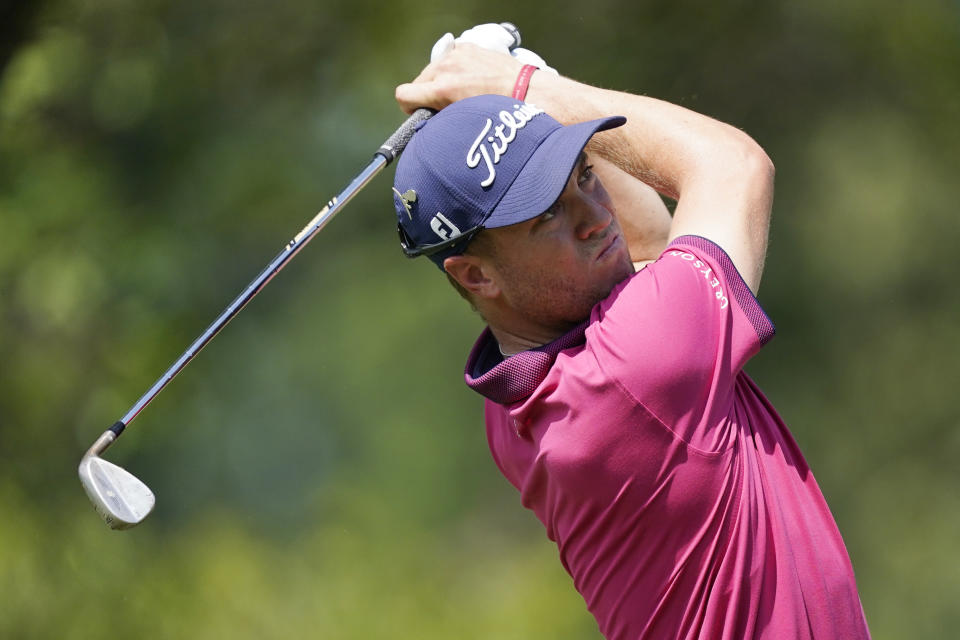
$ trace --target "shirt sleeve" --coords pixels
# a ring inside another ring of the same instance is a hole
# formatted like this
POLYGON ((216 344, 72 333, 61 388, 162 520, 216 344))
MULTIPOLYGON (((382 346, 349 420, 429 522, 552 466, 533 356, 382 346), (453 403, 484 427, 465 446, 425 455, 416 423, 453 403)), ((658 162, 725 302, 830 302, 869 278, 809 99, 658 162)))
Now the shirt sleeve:
POLYGON ((714 243, 699 236, 683 236, 674 240, 656 261, 631 277, 595 308, 587 336, 602 370, 661 422, 689 444, 712 452, 723 447, 726 438, 714 428, 730 414, 736 377, 746 362, 774 335, 774 326, 724 251, 714 243))

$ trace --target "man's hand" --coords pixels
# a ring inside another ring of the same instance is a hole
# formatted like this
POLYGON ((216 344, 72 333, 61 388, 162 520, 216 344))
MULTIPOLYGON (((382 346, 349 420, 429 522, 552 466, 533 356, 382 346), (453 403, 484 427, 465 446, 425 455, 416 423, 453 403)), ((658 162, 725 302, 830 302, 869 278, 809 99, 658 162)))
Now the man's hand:
POLYGON ((459 99, 486 94, 510 95, 521 66, 527 64, 535 66, 542 72, 558 75, 556 70, 549 66, 542 57, 530 50, 518 47, 511 49, 515 42, 515 34, 500 24, 488 23, 471 27, 455 39, 452 33, 445 33, 432 47, 429 64, 413 82, 397 87, 396 98, 404 112, 411 113, 420 106, 438 110, 459 99), (512 58, 517 64, 509 64, 506 58, 512 58))
POLYGON ((397 86, 395 94, 397 102, 406 113, 411 113, 418 108, 425 107, 438 110, 458 100, 478 95, 490 94, 511 95, 515 81, 523 63, 509 55, 493 51, 468 43, 456 43, 444 56, 426 66, 413 82, 397 86))
POLYGON ((470 43, 494 51, 510 55, 522 63, 536 66, 540 70, 557 75, 557 71, 548 65, 544 59, 532 50, 515 46, 516 33, 509 30, 501 24, 487 23, 475 26, 463 32, 459 37, 455 38, 452 33, 446 33, 435 43, 431 51, 430 62, 436 62, 441 57, 455 44, 470 43))
MULTIPOLYGON (((626 173, 678 201, 670 226, 668 241, 682 235, 700 235, 723 247, 751 290, 756 293, 762 276, 773 193, 773 164, 756 142, 738 129, 676 105, 650 98, 588 86, 560 76, 536 73, 530 83, 528 99, 565 125, 614 114, 627 116, 626 125, 594 136, 587 151, 604 157, 626 173)), ((483 94, 510 95, 523 63, 510 56, 465 43, 457 43, 438 60, 428 65, 414 81, 396 88, 396 99, 404 111, 411 113, 420 106, 439 110, 457 100, 483 94)))

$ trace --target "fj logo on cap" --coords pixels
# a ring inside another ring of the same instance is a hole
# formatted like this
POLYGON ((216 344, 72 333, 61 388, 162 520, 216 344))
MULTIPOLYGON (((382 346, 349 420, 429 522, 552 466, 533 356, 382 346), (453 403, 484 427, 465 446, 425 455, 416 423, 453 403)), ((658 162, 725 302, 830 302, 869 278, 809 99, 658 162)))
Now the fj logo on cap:
POLYGON ((494 127, 492 134, 488 136, 492 125, 492 120, 488 118, 484 127, 467 152, 466 159, 467 166, 471 169, 477 167, 482 159, 489 173, 487 177, 480 182, 481 187, 488 187, 493 183, 496 177, 495 166, 507 151, 510 143, 515 139, 518 130, 522 129, 532 118, 545 112, 531 104, 515 104, 513 113, 502 109, 498 116, 501 123, 494 127), (487 143, 491 143, 489 149, 487 143), (493 153, 492 159, 490 149, 493 153))
POLYGON ((460 229, 448 219, 439 211, 430 221, 430 227, 443 241, 461 235, 460 229))

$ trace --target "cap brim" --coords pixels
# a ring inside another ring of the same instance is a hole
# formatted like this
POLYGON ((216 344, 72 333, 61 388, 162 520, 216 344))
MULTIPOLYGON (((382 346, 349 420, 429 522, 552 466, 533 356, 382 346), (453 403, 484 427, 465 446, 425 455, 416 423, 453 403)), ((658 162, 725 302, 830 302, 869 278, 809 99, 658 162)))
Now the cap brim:
POLYGON ((558 128, 545 139, 529 159, 517 177, 484 223, 485 228, 495 228, 511 225, 531 219, 543 213, 558 199, 565 187, 581 151, 595 133, 623 125, 627 120, 621 116, 613 116, 558 128))

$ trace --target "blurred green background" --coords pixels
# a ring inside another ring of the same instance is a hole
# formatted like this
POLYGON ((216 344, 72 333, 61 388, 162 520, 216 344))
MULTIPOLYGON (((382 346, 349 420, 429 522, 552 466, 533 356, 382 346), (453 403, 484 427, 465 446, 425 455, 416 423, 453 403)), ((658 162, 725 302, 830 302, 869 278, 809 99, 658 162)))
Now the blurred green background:
POLYGON ((761 300, 778 326, 778 337, 748 366, 793 430, 825 493, 848 545, 874 638, 954 638, 960 625, 960 433, 956 400, 960 305, 956 274, 960 91, 960 4, 951 1, 827 0, 716 3, 656 0, 531 3, 466 1, 454 8, 426 2, 302 1, 51 0, 7 3, 0 13, 0 603, 1 638, 412 638, 597 639, 598 633, 539 525, 495 469, 486 448, 479 397, 462 385, 462 365, 481 324, 427 261, 405 261, 398 248, 386 174, 359 196, 142 415, 108 456, 143 479, 159 496, 156 511, 142 526, 122 534, 108 530, 90 507, 75 474, 80 457, 324 203, 350 180, 403 117, 393 102, 393 86, 418 74, 436 37, 483 21, 514 20, 526 43, 564 74, 593 84, 661 97, 742 127, 765 147, 779 169, 772 236, 761 300))

